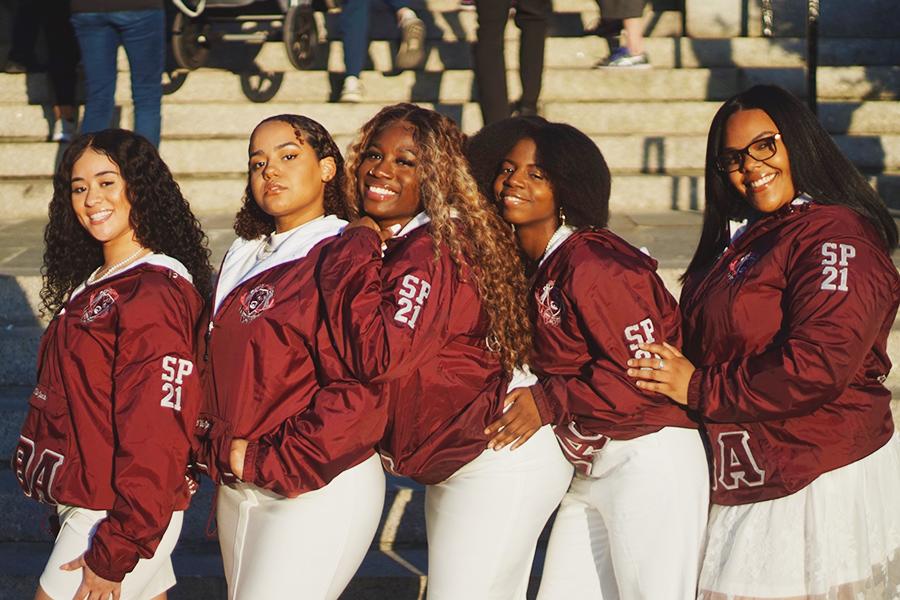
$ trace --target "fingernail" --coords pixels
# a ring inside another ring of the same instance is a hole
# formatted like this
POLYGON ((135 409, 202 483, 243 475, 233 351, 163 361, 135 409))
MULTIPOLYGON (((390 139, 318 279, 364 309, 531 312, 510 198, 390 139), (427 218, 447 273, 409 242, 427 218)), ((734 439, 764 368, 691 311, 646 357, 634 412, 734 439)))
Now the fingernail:
POLYGON ((630 366, 634 366, 635 362, 635 360, 634 359, 631 359, 627 360, 627 365, 630 366))

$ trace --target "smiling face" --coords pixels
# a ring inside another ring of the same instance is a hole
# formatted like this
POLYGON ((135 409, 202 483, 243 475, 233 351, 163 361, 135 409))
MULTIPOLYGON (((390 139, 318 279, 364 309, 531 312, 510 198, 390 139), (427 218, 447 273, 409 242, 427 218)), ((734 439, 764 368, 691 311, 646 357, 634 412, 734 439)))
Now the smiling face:
POLYGON ((267 121, 258 126, 251 135, 249 159, 250 185, 254 199, 263 211, 275 219, 276 231, 286 231, 324 214, 324 198, 325 184, 333 178, 336 172, 334 158, 328 157, 320 160, 315 151, 305 140, 300 140, 292 125, 281 121, 267 121))
POLYGON ((358 194, 362 199, 364 213, 376 220, 382 229, 397 224, 403 226, 423 209, 419 194, 419 179, 416 167, 419 159, 417 146, 413 137, 413 126, 404 122, 395 122, 383 129, 373 138, 364 152, 356 174, 357 178, 358 194))
MULTIPOLYGON (((783 141, 779 139, 775 142, 776 150, 774 155, 764 160, 758 160, 744 153, 739 169, 727 174, 729 180, 741 196, 755 209, 764 213, 774 212, 792 201, 796 193, 790 169, 789 155, 783 141)), ((739 110, 729 117, 725 126, 722 151, 743 149, 754 142, 778 133, 778 128, 766 112, 760 109, 739 110)))
POLYGON ((138 244, 133 239, 133 229, 130 222, 131 205, 126 192, 126 184, 117 164, 106 155, 88 147, 74 163, 71 178, 71 200, 74 212, 79 222, 92 237, 108 248, 138 244))
POLYGON ((503 161, 494 182, 494 194, 501 207, 503 218, 508 222, 519 227, 531 225, 545 225, 554 230, 558 225, 558 209, 551 184, 546 174, 537 163, 537 150, 535 142, 529 138, 523 138, 511 149, 503 161))

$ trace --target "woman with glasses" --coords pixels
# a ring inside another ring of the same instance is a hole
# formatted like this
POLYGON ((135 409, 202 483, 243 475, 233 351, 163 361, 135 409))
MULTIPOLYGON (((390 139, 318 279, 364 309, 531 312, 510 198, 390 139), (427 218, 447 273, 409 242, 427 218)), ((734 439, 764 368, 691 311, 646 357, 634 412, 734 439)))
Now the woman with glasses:
POLYGON ((714 467, 707 552, 700 578, 699 598, 894 597, 900 583, 900 437, 895 433, 890 408, 891 393, 883 384, 891 367, 885 346, 900 300, 900 280, 890 256, 898 241, 897 229, 881 200, 801 102, 778 86, 757 86, 728 100, 713 119, 707 145, 705 217, 699 245, 683 279, 684 353, 666 344, 644 346, 661 357, 628 361, 640 387, 662 393, 699 414, 705 425, 714 467))

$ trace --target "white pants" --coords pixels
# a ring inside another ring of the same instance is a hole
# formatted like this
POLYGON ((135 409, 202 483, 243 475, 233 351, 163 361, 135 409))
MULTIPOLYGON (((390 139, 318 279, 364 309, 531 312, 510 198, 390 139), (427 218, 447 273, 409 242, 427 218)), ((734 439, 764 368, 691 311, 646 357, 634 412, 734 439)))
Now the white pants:
MULTIPOLYGON (((77 558, 85 553, 96 528, 107 515, 107 511, 68 506, 58 506, 61 527, 46 567, 40 578, 40 586, 53 600, 71 600, 82 582, 83 570, 61 571, 60 566, 77 558)), ((173 512, 169 525, 152 558, 139 560, 134 569, 126 575, 122 583, 121 600, 149 600, 171 588, 176 582, 171 559, 171 555, 180 534, 183 518, 183 511, 173 512)))
POLYGON ((385 480, 378 455, 374 455, 362 463, 341 473, 325 487, 289 499, 250 484, 239 484, 219 487, 217 501, 218 532, 230 600, 284 600, 294 598, 313 600, 337 598, 352 578, 364 558, 378 526, 384 502, 385 480))
POLYGON ((591 476, 576 475, 557 513, 550 539, 538 600, 559 600, 579 597, 606 600, 628 599, 665 600, 686 600, 695 598, 708 514, 709 485, 708 464, 699 431, 672 427, 631 440, 609 442, 594 459, 591 476))
POLYGON ((499 451, 487 450, 441 483, 427 486, 425 503, 428 546, 428 600, 524 600, 538 537, 548 519, 564 494, 574 471, 561 452, 551 428, 545 425, 524 445, 511 452, 508 446, 499 451))

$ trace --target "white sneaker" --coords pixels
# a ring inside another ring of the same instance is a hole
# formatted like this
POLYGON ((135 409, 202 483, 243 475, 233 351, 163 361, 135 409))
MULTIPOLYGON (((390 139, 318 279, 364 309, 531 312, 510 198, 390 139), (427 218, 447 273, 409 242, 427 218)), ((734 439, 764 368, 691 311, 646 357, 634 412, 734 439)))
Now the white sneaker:
POLYGON ((63 118, 55 119, 51 136, 51 141, 66 143, 73 140, 77 133, 77 122, 74 120, 68 120, 63 118))
POLYGON ((346 103, 358 103, 362 101, 362 87, 359 78, 355 76, 347 76, 344 81, 340 97, 340 101, 346 103))

